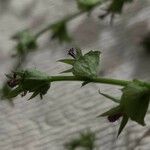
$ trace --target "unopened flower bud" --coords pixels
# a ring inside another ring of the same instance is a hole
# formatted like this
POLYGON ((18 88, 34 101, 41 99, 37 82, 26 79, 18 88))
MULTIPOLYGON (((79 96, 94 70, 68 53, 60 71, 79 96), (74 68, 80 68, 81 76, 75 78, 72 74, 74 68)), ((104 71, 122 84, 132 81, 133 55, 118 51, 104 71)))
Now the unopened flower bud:
POLYGON ((72 48, 68 51, 68 54, 74 58, 75 60, 76 56, 76 49, 72 48))
POLYGON ((113 122, 117 121, 121 116, 122 118, 122 114, 120 113, 117 114, 109 116, 108 117, 109 122, 113 122))

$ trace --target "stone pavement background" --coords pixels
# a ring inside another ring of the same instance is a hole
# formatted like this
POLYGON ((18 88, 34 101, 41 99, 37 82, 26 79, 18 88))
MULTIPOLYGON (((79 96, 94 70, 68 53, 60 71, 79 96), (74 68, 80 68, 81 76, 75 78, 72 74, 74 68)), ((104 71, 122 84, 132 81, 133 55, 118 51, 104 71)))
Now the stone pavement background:
MULTIPOLYGON (((98 88, 104 92, 107 91, 111 94, 119 95, 118 87, 114 88, 110 86, 94 84, 89 84, 82 88, 80 83, 73 82, 53 83, 51 89, 42 101, 38 98, 31 101, 26 101, 27 97, 23 98, 18 97, 14 102, 16 107, 12 107, 2 100, 0 106, 0 150, 7 150, 63 150, 63 144, 71 138, 76 136, 81 131, 89 129, 95 132, 97 137, 96 144, 99 150, 129 150, 133 149, 140 150, 150 150, 149 135, 140 142, 136 141, 141 138, 144 133, 149 129, 150 121, 149 113, 146 118, 147 126, 142 127, 132 122, 126 127, 124 131, 117 140, 116 137, 119 122, 111 124, 104 118, 97 119, 96 116, 115 104, 98 95, 98 88), (140 145, 135 148, 132 148, 138 143, 140 145)), ((150 80, 150 55, 143 50, 139 43, 142 38, 150 29, 150 0, 144 0, 141 1, 135 0, 135 2, 126 6, 124 12, 121 16, 117 16, 112 27, 109 23, 109 18, 104 21, 100 21, 97 17, 100 11, 99 7, 93 12, 92 16, 88 17, 84 15, 70 22, 69 25, 70 34, 75 38, 74 43, 81 47, 85 52, 92 49, 102 51, 102 62, 101 67, 103 75, 115 78, 126 79, 138 78, 150 80)), ((10 70, 15 60, 11 57, 15 43, 9 39, 15 32, 28 27, 37 31, 48 23, 52 23, 66 15, 77 10, 74 0, 0 0, 0 86, 5 78, 4 74, 10 70)), ((50 41, 49 34, 44 34, 39 40, 39 47, 38 52, 31 53, 24 67, 34 67, 53 75, 62 71, 67 68, 62 64, 56 62, 58 59, 66 57, 66 50, 72 47, 73 43, 60 46, 57 41, 50 41)))

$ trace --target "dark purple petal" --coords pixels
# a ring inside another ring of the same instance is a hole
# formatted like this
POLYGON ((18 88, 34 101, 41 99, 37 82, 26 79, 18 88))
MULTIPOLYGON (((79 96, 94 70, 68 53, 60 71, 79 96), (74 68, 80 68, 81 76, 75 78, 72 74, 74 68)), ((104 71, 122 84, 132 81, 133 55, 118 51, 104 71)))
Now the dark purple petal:
POLYGON ((113 122, 117 121, 121 116, 122 118, 122 113, 118 113, 120 114, 111 115, 113 116, 108 116, 108 118, 109 122, 113 122))
POLYGON ((75 60, 76 56, 76 49, 72 48, 68 51, 68 54, 74 58, 75 60))
POLYGON ((18 85, 19 84, 19 80, 17 79, 12 79, 8 81, 7 82, 8 86, 12 88, 18 85))
POLYGON ((11 80, 7 81, 8 86, 12 88, 18 85, 20 81, 21 80, 17 79, 17 76, 15 72, 12 77, 9 77, 9 79, 11 80))

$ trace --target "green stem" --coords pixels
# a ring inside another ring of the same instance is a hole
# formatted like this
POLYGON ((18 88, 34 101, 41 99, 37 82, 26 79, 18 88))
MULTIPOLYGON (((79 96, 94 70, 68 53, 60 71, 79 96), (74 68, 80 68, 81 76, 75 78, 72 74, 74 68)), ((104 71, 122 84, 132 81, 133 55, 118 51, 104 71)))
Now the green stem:
POLYGON ((108 84, 121 86, 125 86, 130 83, 131 83, 131 81, 123 80, 114 79, 106 78, 96 77, 91 79, 83 77, 67 76, 50 76, 49 79, 50 82, 59 81, 80 81, 85 82, 83 81, 97 83, 108 84))
MULTIPOLYGON (((86 11, 80 11, 70 15, 60 20, 59 21, 59 22, 63 21, 67 23, 68 22, 81 15, 85 13, 88 13, 88 10, 84 10, 86 11)), ((37 39, 38 38, 43 34, 49 30, 54 26, 56 22, 55 23, 51 23, 49 24, 38 32, 38 33, 35 34, 35 38, 37 39)), ((93 11, 93 10, 104 2, 107 2, 109 0, 102 0, 98 2, 94 5, 96 6, 93 6, 92 10, 89 11, 93 11)))
MULTIPOLYGON (((36 34, 35 35, 36 40, 38 38, 43 34, 52 28, 56 23, 52 23, 46 26, 46 27, 42 29, 36 34)), ((59 21, 59 22, 64 21, 65 22, 69 22, 71 20, 84 13, 84 11, 80 11, 82 12, 78 12, 68 16, 60 20, 59 21)))
MULTIPOLYGON (((106 84, 113 85, 122 86, 126 86, 128 84, 133 82, 133 80, 123 80, 108 78, 103 78, 99 77, 91 78, 91 79, 86 77, 82 77, 70 76, 49 76, 49 82, 64 81, 79 81, 84 82, 84 81, 88 82, 97 83, 106 84)), ((150 82, 146 82, 138 80, 141 84, 142 85, 150 89, 150 82)))

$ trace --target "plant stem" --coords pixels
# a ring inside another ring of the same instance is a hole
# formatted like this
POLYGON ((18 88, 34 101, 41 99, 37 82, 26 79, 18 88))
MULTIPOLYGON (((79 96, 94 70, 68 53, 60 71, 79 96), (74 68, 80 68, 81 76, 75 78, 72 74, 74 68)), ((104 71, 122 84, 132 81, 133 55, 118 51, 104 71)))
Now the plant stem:
MULTIPOLYGON (((68 16, 60 20, 59 21, 59 22, 64 21, 65 22, 69 22, 71 20, 84 13, 86 11, 80 11, 82 12, 78 12, 68 16)), ((52 28, 55 24, 56 23, 52 23, 46 26, 46 27, 42 29, 37 33, 35 35, 36 40, 38 38, 43 34, 52 28)))
MULTIPOLYGON (((80 11, 70 15, 60 20, 59 21, 59 22, 63 21, 67 23, 68 22, 85 13, 88 13, 88 10, 84 10, 86 11, 80 11)), ((37 39, 38 38, 43 34, 49 30, 54 26, 56 22, 55 23, 51 23, 49 24, 38 32, 38 33, 35 34, 35 38, 37 39)), ((92 10, 90 11, 92 11, 98 6, 102 4, 104 3, 102 2, 106 2, 109 0, 104 0, 106 1, 102 0, 98 2, 94 5, 96 6, 93 6, 92 10)))
MULTIPOLYGON (((49 76, 48 81, 49 79, 49 82, 64 81, 79 81, 84 82, 84 81, 88 82, 97 83, 106 84, 120 86, 124 86, 128 85, 128 84, 133 82, 133 80, 123 80, 108 78, 97 77, 93 78, 89 79, 91 78, 84 77, 68 76, 49 76)), ((138 80, 141 84, 141 85, 146 87, 150 89, 150 82, 146 82, 138 80)))
POLYGON ((126 86, 128 84, 132 82, 133 81, 122 80, 114 79, 106 78, 96 77, 91 79, 84 77, 68 76, 50 76, 48 80, 51 82, 58 81, 80 81, 85 82, 83 81, 97 83, 105 84, 122 86, 126 86))

